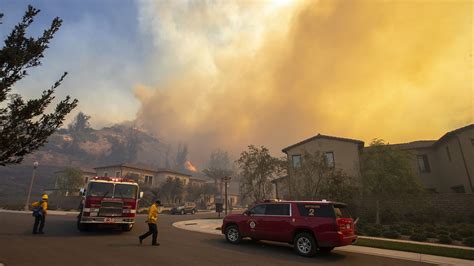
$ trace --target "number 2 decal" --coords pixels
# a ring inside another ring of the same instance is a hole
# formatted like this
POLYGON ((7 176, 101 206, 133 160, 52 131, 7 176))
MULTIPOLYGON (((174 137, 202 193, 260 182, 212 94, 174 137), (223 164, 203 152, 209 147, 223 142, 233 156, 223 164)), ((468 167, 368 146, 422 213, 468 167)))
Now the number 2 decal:
POLYGON ((314 216, 314 214, 315 210, 311 208, 311 209, 308 210, 309 213, 307 214, 310 216, 314 216))

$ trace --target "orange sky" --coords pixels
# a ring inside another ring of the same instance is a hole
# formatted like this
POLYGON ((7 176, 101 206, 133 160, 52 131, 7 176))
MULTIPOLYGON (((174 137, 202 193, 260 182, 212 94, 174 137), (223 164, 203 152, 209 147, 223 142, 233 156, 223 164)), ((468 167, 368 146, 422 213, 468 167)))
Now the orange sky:
POLYGON ((149 85, 137 84, 133 91, 141 103, 136 122, 168 141, 188 142, 192 161, 206 161, 209 151, 219 148, 228 150, 235 156, 251 144, 268 146, 275 155, 281 155, 280 150, 286 146, 319 133, 359 139, 369 142, 373 138, 382 138, 392 143, 424 139, 437 139, 447 131, 472 123, 474 119, 472 52, 473 46, 472 1, 372 1, 312 1, 242 2, 187 5, 177 1, 142 4, 140 21, 156 43, 156 72, 163 76, 157 84, 149 85))

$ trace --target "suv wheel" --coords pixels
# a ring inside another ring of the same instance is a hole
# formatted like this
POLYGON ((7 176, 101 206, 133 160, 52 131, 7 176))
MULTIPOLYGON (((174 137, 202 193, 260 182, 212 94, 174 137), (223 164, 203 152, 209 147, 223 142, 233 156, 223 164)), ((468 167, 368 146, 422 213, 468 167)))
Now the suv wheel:
POLYGON ((196 212, 194 208, 191 212, 192 214, 196 214, 194 213, 196 212))
POLYGON ((228 226, 225 231, 225 237, 227 241, 233 244, 238 244, 241 240, 242 237, 240 232, 237 226, 235 225, 230 225, 232 226, 228 226))
POLYGON ((315 255, 317 249, 316 246, 316 242, 314 238, 311 234, 307 233, 299 233, 299 234, 295 236, 294 243, 294 248, 297 254, 307 257, 311 257, 315 255))
POLYGON ((185 214, 185 210, 184 209, 180 211, 180 214, 183 215, 185 214))

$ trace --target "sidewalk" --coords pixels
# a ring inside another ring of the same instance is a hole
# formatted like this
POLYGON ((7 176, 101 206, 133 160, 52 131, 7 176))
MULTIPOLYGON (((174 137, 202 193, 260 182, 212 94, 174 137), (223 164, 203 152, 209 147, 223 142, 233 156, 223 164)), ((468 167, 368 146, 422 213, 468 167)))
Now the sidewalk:
MULTIPOLYGON (((350 245, 351 246, 340 247, 336 249, 341 251, 357 253, 370 255, 387 257, 406 260, 423 262, 428 263, 432 263, 440 265, 466 265, 474 266, 474 261, 438 256, 430 255, 408 252, 392 250, 350 245)), ((222 223, 222 219, 197 219, 195 220, 182 221, 173 223, 173 226, 181 229, 198 232, 216 235, 222 235, 221 231, 217 229, 221 227, 222 223)), ((433 243, 423 243, 423 244, 440 246, 452 248, 459 248, 473 250, 474 252, 474 248, 466 247, 456 247, 433 243)), ((410 243, 415 241, 395 240, 389 240, 403 243, 407 242, 410 243)), ((366 237, 372 239, 381 239, 379 238, 374 238, 366 237)), ((416 244, 420 244, 419 242, 415 242, 416 244)), ((365 238, 364 236, 359 238, 365 238)))

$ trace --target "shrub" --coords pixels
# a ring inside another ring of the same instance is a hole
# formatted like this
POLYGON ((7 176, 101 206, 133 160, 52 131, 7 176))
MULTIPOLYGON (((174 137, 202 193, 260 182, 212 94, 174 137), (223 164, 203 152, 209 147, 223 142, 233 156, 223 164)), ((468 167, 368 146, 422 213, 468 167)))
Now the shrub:
POLYGON ((410 236, 410 238, 411 240, 416 241, 426 241, 427 239, 425 235, 426 234, 420 233, 416 233, 410 236))
POLYGON ((444 244, 450 244, 452 243, 452 239, 449 236, 445 235, 441 235, 439 236, 438 237, 438 242, 444 244))
POLYGON ((401 235, 405 235, 408 236, 412 234, 412 231, 410 229, 402 228, 401 227, 400 233, 401 235))
POLYGON ((463 244, 467 246, 474 247, 474 237, 467 237, 469 238, 465 238, 463 242, 463 244))
POLYGON ((379 228, 373 227, 368 227, 367 229, 366 227, 365 233, 369 236, 377 237, 381 235, 381 230, 379 228))
POLYGON ((433 234, 436 230, 434 226, 430 224, 426 224, 422 226, 424 227, 423 228, 425 232, 433 232, 433 234))
POLYGON ((400 236, 400 234, 396 231, 386 231, 382 233, 382 236, 388 238, 394 239, 398 239, 400 236))
POLYGON ((433 232, 426 232, 425 235, 427 238, 435 238, 438 236, 433 232))
POLYGON ((449 235, 449 232, 447 231, 442 230, 438 230, 436 231, 437 235, 449 235))
POLYGON ((450 235, 451 239, 459 241, 462 241, 462 239, 461 235, 460 235, 457 233, 451 233, 450 235))
POLYGON ((401 226, 397 224, 392 224, 394 225, 390 225, 389 228, 391 231, 395 231, 400 232, 401 228, 401 226))
POLYGON ((422 227, 415 227, 413 230, 414 233, 418 233, 421 234, 425 232, 424 228, 422 227))
POLYGON ((472 230, 468 229, 460 229, 458 232, 461 237, 465 238, 469 238, 474 236, 474 232, 472 230))

